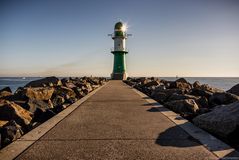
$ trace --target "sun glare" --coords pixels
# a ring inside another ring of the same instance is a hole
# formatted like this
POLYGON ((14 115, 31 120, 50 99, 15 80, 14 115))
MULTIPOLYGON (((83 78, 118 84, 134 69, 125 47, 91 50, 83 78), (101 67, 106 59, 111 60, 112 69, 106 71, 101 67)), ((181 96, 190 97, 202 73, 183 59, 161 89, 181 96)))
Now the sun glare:
POLYGON ((123 32, 127 31, 128 27, 127 24, 123 24, 123 27, 122 25, 121 29, 123 32))

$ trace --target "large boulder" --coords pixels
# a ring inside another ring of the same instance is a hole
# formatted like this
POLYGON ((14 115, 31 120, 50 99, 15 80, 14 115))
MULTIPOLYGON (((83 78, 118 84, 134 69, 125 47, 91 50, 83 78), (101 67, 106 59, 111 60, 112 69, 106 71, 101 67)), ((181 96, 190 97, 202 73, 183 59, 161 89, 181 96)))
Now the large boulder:
POLYGON ((178 94, 182 94, 184 93, 183 90, 179 89, 165 89, 165 86, 161 86, 157 87, 153 92, 152 90, 151 97, 153 98, 157 101, 161 102, 159 103, 164 103, 171 95, 175 93, 178 94))
POLYGON ((197 104, 194 99, 185 99, 183 100, 177 100, 165 103, 164 106, 165 106, 174 111, 178 113, 184 114, 187 113, 191 113, 195 114, 199 109, 198 105, 197 104))
POLYGON ((210 112, 200 115, 193 119, 194 124, 201 128, 206 130, 212 133, 221 137, 228 138, 230 138, 230 135, 234 134, 232 133, 239 129, 239 101, 227 105, 223 105, 215 107, 215 109, 210 112))
POLYGON ((200 88, 201 86, 200 82, 199 81, 195 81, 193 84, 193 88, 200 88))
POLYGON ((190 83, 184 78, 180 78, 175 81, 175 82, 188 83, 190 83))
POLYGON ((5 91, 12 93, 11 89, 9 88, 11 87, 6 87, 2 89, 1 88, 0 92, 5 91))
POLYGON ((61 81, 57 78, 53 76, 52 77, 48 77, 41 79, 29 82, 29 83, 24 86, 26 87, 39 87, 52 86, 56 86, 61 85, 61 81))
POLYGON ((200 86, 200 89, 206 91, 213 93, 221 92, 225 92, 221 89, 210 86, 208 84, 204 84, 200 86))
POLYGON ((225 92, 220 92, 222 93, 215 93, 209 98, 209 102, 210 104, 216 106, 214 105, 228 104, 238 101, 239 101, 239 96, 237 96, 233 94, 225 92))
POLYGON ((10 92, 6 91, 0 91, 0 98, 8 97, 14 95, 10 92))
POLYGON ((239 96, 239 84, 236 85, 232 87, 232 88, 227 91, 228 92, 236 95, 239 96))
POLYGON ((5 100, 0 100, 0 120, 11 121, 9 120, 14 120, 20 125, 23 127, 27 127, 31 121, 32 119, 32 113, 24 109, 20 106, 12 102, 5 100))
POLYGON ((54 88, 50 87, 41 87, 31 88, 32 87, 26 89, 26 95, 29 99, 42 100, 49 100, 52 96, 52 95, 54 92, 54 88))
POLYGON ((200 99, 200 97, 186 94, 180 94, 174 93, 166 100, 169 101, 181 100, 186 99, 192 99, 196 100, 200 99))
POLYGON ((170 84, 170 88, 176 88, 184 90, 186 92, 188 92, 191 88, 192 90, 192 85, 183 78, 181 78, 171 83, 170 84))
POLYGON ((11 96, 12 95, 12 91, 11 91, 10 87, 6 87, 0 90, 0 98, 7 97, 7 96, 11 96))
POLYGON ((202 96, 208 98, 212 96, 214 94, 212 92, 208 91, 198 88, 193 88, 190 92, 191 95, 200 96, 202 96))
POLYGON ((71 97, 75 97, 76 96, 75 92, 71 89, 64 86, 59 86, 55 88, 54 95, 58 95, 64 97, 64 98, 68 96, 71 97))
POLYGON ((8 124, 8 121, 0 120, 0 128, 6 124, 7 122, 8 124))
POLYGON ((0 142, 1 142, 0 146, 3 147, 9 144, 13 141, 17 140, 19 138, 23 135, 23 131, 21 130, 21 126, 20 126, 13 120, 10 121, 0 128, 0 136, 1 140, 0 142))
POLYGON ((52 99, 52 102, 54 107, 60 105, 62 105, 65 101, 64 97, 58 95, 56 96, 52 99))
POLYGON ((198 96, 203 96, 207 98, 209 98, 215 93, 219 93, 224 92, 223 90, 213 87, 212 87, 207 84, 200 85, 199 82, 196 82, 192 85, 195 87, 191 90, 190 94, 198 96))
POLYGON ((53 108, 53 104, 52 104, 51 100, 46 101, 31 99, 30 98, 27 104, 28 106, 27 110, 28 110, 33 113, 35 112, 37 108, 43 111, 44 112, 45 110, 53 108))
POLYGON ((79 98, 81 98, 85 96, 86 95, 83 91, 82 88, 78 87, 77 87, 73 88, 73 89, 76 94, 76 97, 79 98))
POLYGON ((77 86, 75 84, 71 82, 66 82, 68 83, 64 83, 64 86, 71 89, 77 86))
POLYGON ((202 96, 200 98, 196 100, 196 102, 199 106, 201 108, 208 108, 209 106, 208 99, 206 97, 202 96))
POLYGON ((14 94, 3 99, 6 99, 10 101, 15 101, 13 102, 18 101, 27 101, 28 99, 28 97, 26 95, 26 88, 20 87, 15 91, 15 93, 14 94))
POLYGON ((145 77, 141 77, 134 80, 134 81, 143 85, 149 82, 150 80, 145 77))
POLYGON ((150 81, 147 83, 142 86, 144 87, 149 87, 156 86, 160 85, 160 81, 158 80, 154 80, 150 81))
POLYGON ((87 82, 81 87, 83 92, 86 94, 90 93, 93 89, 90 83, 87 82))

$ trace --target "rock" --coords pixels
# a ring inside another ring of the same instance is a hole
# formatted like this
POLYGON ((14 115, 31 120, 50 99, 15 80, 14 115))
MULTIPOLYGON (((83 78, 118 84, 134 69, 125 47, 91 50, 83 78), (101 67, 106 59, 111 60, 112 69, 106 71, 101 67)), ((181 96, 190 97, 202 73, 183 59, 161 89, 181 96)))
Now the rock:
POLYGON ((156 80, 152 80, 152 81, 146 83, 146 85, 145 83, 143 87, 149 87, 156 86, 160 85, 160 81, 156 80))
POLYGON ((99 79, 90 78, 89 77, 86 81, 92 85, 99 85, 100 83, 99 84, 99 79))
POLYGON ((0 90, 0 98, 5 98, 3 97, 11 96, 12 95, 12 91, 11 91, 10 87, 6 87, 0 90))
POLYGON ((204 84, 200 86, 200 89, 206 91, 213 93, 220 92, 225 92, 223 90, 213 87, 212 87, 207 84, 204 84))
POLYGON ((70 80, 66 78, 62 78, 61 81, 62 85, 66 85, 64 84, 70 82, 70 80))
POLYGON ((20 125, 25 128, 27 127, 32 119, 32 113, 24 109, 20 106, 12 102, 5 100, 0 100, 0 120, 2 120, 9 121, 14 120, 20 125))
POLYGON ((227 91, 228 92, 236 95, 239 96, 239 84, 236 85, 232 87, 232 88, 227 91))
POLYGON ((9 121, 0 120, 0 128, 5 125, 5 124, 9 122, 9 121))
POLYGON ((200 82, 199 81, 195 81, 193 84, 193 88, 200 88, 201 86, 200 82))
POLYGON ((11 89, 9 88, 11 87, 6 87, 2 89, 1 88, 0 92, 5 91, 12 93, 11 89))
POLYGON ((22 131, 20 126, 13 120, 11 120, 2 127, 1 127, 0 131, 1 139, 1 147, 3 147, 9 144, 13 141, 17 140, 19 138, 23 135, 23 131, 22 131))
POLYGON ((211 96, 212 96, 213 93, 208 91, 203 90, 199 88, 193 88, 190 93, 192 95, 198 96, 202 96, 208 98, 211 96))
POLYGON ((128 80, 123 81, 130 86, 135 86, 136 84, 137 83, 132 81, 128 80))
POLYGON ((196 100, 196 102, 199 106, 201 108, 208 108, 209 107, 208 100, 207 98, 202 96, 201 98, 200 96, 200 98, 196 100))
POLYGON ((53 76, 54 77, 48 77, 41 79, 29 82, 29 83, 24 86, 26 87, 39 87, 52 86, 56 86, 61 85, 61 81, 57 78, 53 76))
POLYGON ((218 93, 224 92, 223 90, 209 86, 208 84, 204 84, 202 85, 198 85, 191 90, 190 94, 198 96, 203 96, 209 99, 213 94, 214 93, 220 92, 218 93))
POLYGON ((65 101, 64 97, 58 95, 54 97, 52 101, 54 107, 57 106, 62 105, 65 101))
POLYGON ((71 89, 77 86, 75 84, 71 82, 66 82, 68 83, 64 83, 64 86, 71 89))
POLYGON ((188 83, 189 83, 186 79, 182 78, 180 78, 175 81, 175 82, 188 83))
POLYGON ((30 99, 41 100, 49 100, 51 98, 54 91, 54 88, 50 87, 37 87, 35 88, 27 88, 26 92, 26 96, 30 99))
POLYGON ((168 89, 170 88, 170 84, 174 82, 171 81, 161 80, 159 81, 164 84, 165 88, 168 89))
POLYGON ((0 98, 9 97, 7 96, 11 96, 14 95, 10 92, 6 91, 0 91, 0 98))
POLYGON ((179 79, 174 82, 170 83, 170 87, 168 88, 176 88, 181 89, 187 92, 191 89, 192 89, 192 88, 191 84, 184 79, 185 78, 181 78, 179 79))
POLYGON ((83 85, 82 90, 85 94, 87 94, 91 92, 93 90, 90 84, 91 83, 87 83, 83 85))
POLYGON ((65 101, 67 103, 73 104, 74 103, 77 101, 77 98, 73 97, 67 97, 65 101))
POLYGON ((177 100, 165 103, 164 105, 170 109, 171 109, 176 112, 179 113, 185 114, 186 113, 191 113, 195 114, 199 109, 198 105, 197 104, 194 100, 195 99, 185 99, 183 100, 177 100))
POLYGON ((28 99, 28 97, 26 95, 26 88, 20 87, 15 91, 14 95, 7 97, 6 99, 10 101, 27 101, 28 99))
POLYGON ((164 103, 171 95, 175 93, 179 94, 183 94, 183 91, 180 89, 163 89, 165 88, 163 85, 162 87, 158 87, 152 92, 151 97, 155 99, 155 100, 161 102, 159 103, 164 103))
POLYGON ((239 103, 238 101, 227 105, 223 105, 215 107, 215 109, 210 112, 200 115, 193 119, 194 124, 201 128, 206 130, 212 133, 221 137, 227 138, 231 138, 229 137, 239 126, 239 103))
POLYGON ((35 114, 35 111, 38 109, 42 110, 42 112, 44 112, 48 109, 49 109, 53 108, 53 104, 52 104, 51 100, 45 101, 33 99, 29 99, 28 104, 27 102, 28 106, 28 109, 26 109, 35 114))
POLYGON ((81 88, 77 87, 73 88, 73 89, 76 94, 76 97, 80 99, 81 98, 85 96, 86 95, 81 88))
POLYGON ((74 97, 74 99, 76 95, 74 91, 71 89, 64 86, 59 86, 55 88, 54 95, 58 95, 64 97, 65 98, 70 97, 74 97))
POLYGON ((168 97, 168 95, 166 93, 162 92, 157 92, 155 93, 150 94, 153 95, 151 97, 155 100, 161 103, 164 103, 164 100, 165 102, 168 97))
POLYGON ((215 93, 209 98, 209 102, 210 104, 215 106, 218 105, 225 104, 229 104, 234 102, 239 101, 239 96, 237 96, 233 94, 225 92, 221 92, 223 93, 215 93))
POLYGON ((149 80, 145 77, 142 77, 135 79, 135 81, 143 85, 147 83, 148 83, 149 80))
POLYGON ((194 99, 195 101, 199 99, 201 97, 196 97, 196 96, 185 94, 180 94, 174 93, 166 100, 169 101, 179 100, 188 99, 194 99))

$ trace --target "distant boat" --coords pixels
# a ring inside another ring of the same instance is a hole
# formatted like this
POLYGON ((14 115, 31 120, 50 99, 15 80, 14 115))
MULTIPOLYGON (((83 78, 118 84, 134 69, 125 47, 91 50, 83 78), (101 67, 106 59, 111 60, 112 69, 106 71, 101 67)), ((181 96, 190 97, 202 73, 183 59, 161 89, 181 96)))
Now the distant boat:
POLYGON ((21 78, 25 80, 26 78, 27 77, 23 77, 21 78))

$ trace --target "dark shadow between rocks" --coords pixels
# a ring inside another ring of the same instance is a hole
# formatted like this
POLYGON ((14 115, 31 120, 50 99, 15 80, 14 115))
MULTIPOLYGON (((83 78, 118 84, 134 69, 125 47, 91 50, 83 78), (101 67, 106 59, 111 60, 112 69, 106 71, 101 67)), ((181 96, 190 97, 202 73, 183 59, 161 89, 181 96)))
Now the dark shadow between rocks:
POLYGON ((161 112, 157 109, 159 108, 153 107, 147 110, 149 112, 161 112))
POLYGON ((152 99, 149 97, 144 97, 141 99, 152 99))
POLYGON ((158 106, 158 103, 154 102, 156 103, 146 103, 142 105, 144 106, 158 106))

